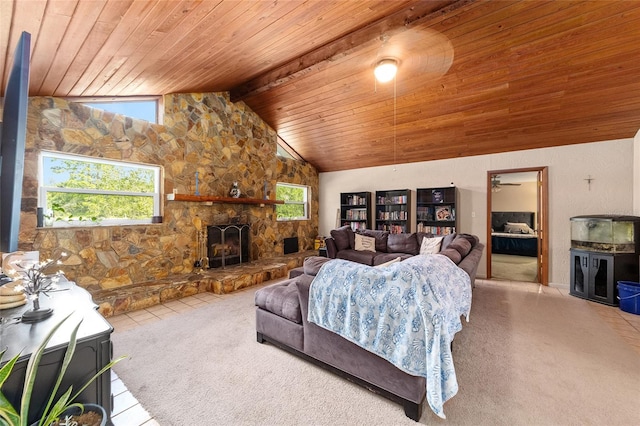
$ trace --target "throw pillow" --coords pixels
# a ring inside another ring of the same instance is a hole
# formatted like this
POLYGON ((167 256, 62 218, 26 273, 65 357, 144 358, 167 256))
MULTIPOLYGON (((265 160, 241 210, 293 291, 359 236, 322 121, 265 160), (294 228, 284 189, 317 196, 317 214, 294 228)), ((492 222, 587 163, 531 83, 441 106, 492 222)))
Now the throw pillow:
POLYGON ((334 240, 338 251, 349 249, 353 247, 353 235, 354 233, 350 226, 347 225, 330 231, 331 236, 334 240))
POLYGON ((389 233, 388 231, 372 230, 365 229, 358 232, 362 235, 375 238, 375 250, 378 252, 387 252, 387 245, 389 233))
POLYGON ((360 234, 355 234, 355 251, 370 251, 375 252, 375 237, 370 237, 364 236, 360 234))
MULTIPOLYGON (((459 235, 449 245, 446 249, 453 249, 457 250, 463 259, 471 250, 471 243, 465 238, 459 235)), ((457 263, 460 261, 456 262, 457 263)))
POLYGON ((420 254, 434 254, 439 252, 441 247, 442 241, 444 237, 434 237, 432 238, 427 237, 423 238, 420 250, 420 254))
POLYGON ((382 268, 390 265, 394 263, 402 261, 401 260, 400 256, 391 260, 381 264, 374 266, 374 267, 378 268, 382 268))

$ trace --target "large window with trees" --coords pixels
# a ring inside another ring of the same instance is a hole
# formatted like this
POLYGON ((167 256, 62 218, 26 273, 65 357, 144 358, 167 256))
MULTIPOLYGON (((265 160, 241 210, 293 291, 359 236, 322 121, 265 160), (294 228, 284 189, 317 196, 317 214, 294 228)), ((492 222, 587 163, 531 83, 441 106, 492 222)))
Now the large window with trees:
POLYGON ((310 190, 308 186, 299 185, 284 183, 276 183, 276 199, 286 202, 283 204, 276 205, 277 220, 281 221, 288 220, 305 220, 309 218, 309 196, 310 190))
POLYGON ((43 208, 45 225, 59 226, 133 224, 152 223, 152 216, 161 216, 161 166, 125 162, 54 152, 43 151, 40 155, 39 186, 39 205, 43 208))

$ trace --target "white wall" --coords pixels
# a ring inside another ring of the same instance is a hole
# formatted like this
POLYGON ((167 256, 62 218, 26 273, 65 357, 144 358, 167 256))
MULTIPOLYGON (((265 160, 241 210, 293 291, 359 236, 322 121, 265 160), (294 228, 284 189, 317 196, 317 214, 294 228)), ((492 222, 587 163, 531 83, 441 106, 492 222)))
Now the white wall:
MULTIPOLYGON (((327 236, 334 227, 341 192, 386 190, 407 188, 412 189, 427 187, 448 186, 452 183, 459 188, 459 232, 475 234, 485 243, 487 239, 486 219, 487 185, 487 171, 492 170, 547 166, 549 170, 549 184, 550 284, 568 286, 569 279, 570 217, 589 214, 633 214, 634 208, 634 148, 640 152, 640 140, 627 139, 461 158, 360 169, 336 172, 320 173, 320 196, 319 233, 327 236), (589 188, 585 179, 590 175, 593 180, 589 188)), ((486 277, 486 262, 484 258, 479 267, 478 276, 486 277)), ((414 218, 412 230, 416 227, 414 218)), ((412 211, 415 216, 415 204, 412 211)))

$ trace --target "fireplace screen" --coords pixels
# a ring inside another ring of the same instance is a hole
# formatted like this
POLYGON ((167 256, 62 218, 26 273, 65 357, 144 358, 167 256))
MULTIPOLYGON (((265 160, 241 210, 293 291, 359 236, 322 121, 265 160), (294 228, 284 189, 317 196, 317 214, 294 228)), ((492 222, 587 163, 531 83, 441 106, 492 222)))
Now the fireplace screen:
POLYGON ((241 224, 239 225, 213 225, 207 227, 208 235, 208 256, 210 268, 218 268, 249 261, 249 224, 241 224))

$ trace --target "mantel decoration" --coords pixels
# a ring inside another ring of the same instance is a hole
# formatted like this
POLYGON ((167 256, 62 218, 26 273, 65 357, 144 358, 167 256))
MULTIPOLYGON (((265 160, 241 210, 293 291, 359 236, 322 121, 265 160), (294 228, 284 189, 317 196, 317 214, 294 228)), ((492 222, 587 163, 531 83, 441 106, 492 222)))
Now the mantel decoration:
POLYGON ((229 193, 230 197, 235 198, 239 198, 241 194, 241 192, 239 188, 238 187, 238 182, 236 181, 237 182, 233 182, 232 188, 231 188, 229 193))
POLYGON ((49 296, 48 292, 57 291, 57 284, 63 274, 61 270, 51 274, 47 275, 47 270, 53 265, 62 265, 62 258, 66 257, 66 253, 61 253, 61 257, 56 260, 48 259, 41 262, 33 260, 11 260, 11 256, 21 254, 21 252, 16 252, 6 257, 4 261, 8 266, 4 268, 6 274, 12 278, 16 283, 15 290, 22 291, 27 295, 27 299, 32 302, 32 308, 24 313, 21 319, 24 322, 29 323, 41 321, 51 316, 54 313, 52 308, 41 309, 39 301, 40 293, 49 296))

